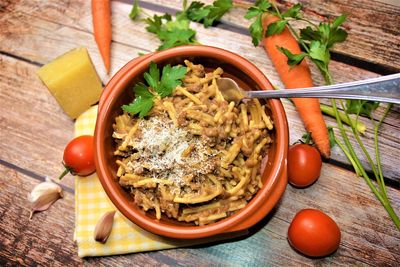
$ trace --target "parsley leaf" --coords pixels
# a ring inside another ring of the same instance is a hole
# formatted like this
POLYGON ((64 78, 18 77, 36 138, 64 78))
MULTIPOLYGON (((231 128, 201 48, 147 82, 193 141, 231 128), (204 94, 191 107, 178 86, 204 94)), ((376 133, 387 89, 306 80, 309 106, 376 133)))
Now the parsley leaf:
POLYGON ((148 87, 143 83, 139 83, 135 85, 133 89, 134 92, 136 97, 151 98, 154 96, 148 89, 148 87))
POLYGON ((167 13, 162 16, 154 15, 153 18, 147 18, 143 21, 149 25, 146 28, 147 31, 153 33, 157 34, 161 29, 163 22, 163 20, 168 21, 169 21, 172 19, 170 14, 167 13))
POLYGON ((345 14, 343 14, 341 15, 334 20, 332 24, 332 29, 336 30, 340 26, 344 23, 347 17, 347 15, 345 14))
POLYGON ((174 19, 173 21, 171 15, 165 14, 162 16, 154 15, 153 18, 148 18, 144 20, 148 25, 145 30, 156 34, 162 42, 162 43, 157 50, 162 50, 178 46, 192 44, 197 43, 195 36, 196 32, 190 28, 190 21, 186 18, 186 14, 182 12, 177 14, 175 21, 174 19))
POLYGON ((159 80, 160 74, 159 70, 154 62, 151 62, 149 70, 149 72, 144 73, 144 78, 149 86, 155 90, 157 90, 159 87, 159 80))
POLYGON ((301 18, 300 13, 299 13, 302 7, 302 5, 298 3, 296 4, 290 8, 285 12, 282 15, 283 18, 289 17, 294 18, 301 18))
POLYGON ((153 106, 153 98, 144 98, 140 96, 136 98, 135 98, 134 102, 129 104, 130 105, 123 105, 122 108, 125 111, 132 114, 133 115, 139 114, 139 117, 142 118, 146 116, 149 113, 153 106))
POLYGON ((190 20, 203 23, 205 28, 213 25, 216 21, 220 20, 223 15, 231 9, 233 5, 231 0, 216 0, 210 5, 203 5, 205 4, 198 1, 192 2, 190 6, 185 10, 185 12, 190 20))
POLYGON ((232 0, 215 0, 210 8, 210 12, 204 21, 204 25, 205 27, 212 26, 214 22, 220 20, 222 16, 232 8, 232 0))
POLYGON ((139 117, 142 118, 148 114, 148 113, 151 109, 153 105, 153 99, 154 95, 149 92, 147 86, 142 83, 140 83, 135 85, 133 90, 135 94, 135 99, 132 104, 131 102, 129 105, 123 105, 122 108, 125 111, 134 115, 139 114, 139 117))
POLYGON ((178 66, 171 67, 170 65, 163 66, 162 74, 160 78, 160 71, 155 63, 151 61, 149 68, 149 72, 144 73, 143 77, 147 83, 147 85, 143 83, 139 83, 135 85, 133 89, 135 96, 135 100, 128 105, 123 105, 122 108, 125 111, 133 115, 139 114, 139 117, 142 118, 148 114, 152 108, 154 104, 154 97, 165 97, 171 95, 176 87, 181 84, 184 77, 187 71, 186 67, 178 66), (149 91, 149 87, 151 88, 149 91))
POLYGON ((268 25, 268 27, 266 32, 266 36, 270 36, 276 34, 280 34, 284 30, 287 23, 287 20, 279 20, 277 21, 272 23, 268 25))
POLYGON ((138 4, 138 0, 135 0, 130 13, 129 16, 132 20, 134 20, 140 12, 140 8, 138 4))
POLYGON ((308 41, 315 40, 319 40, 321 39, 321 35, 319 31, 318 30, 314 30, 309 26, 305 27, 307 28, 300 29, 300 36, 302 40, 308 41))
POLYGON ((198 22, 207 17, 210 12, 210 10, 205 8, 204 7, 205 4, 197 1, 193 1, 190 5, 186 10, 187 16, 190 20, 198 22))
POLYGON ((285 54, 288 59, 287 62, 288 65, 292 66, 292 67, 301 63, 304 58, 307 54, 305 53, 296 54, 292 54, 289 50, 283 47, 277 47, 279 51, 280 51, 284 54, 285 54))
POLYGON ((255 16, 256 18, 252 24, 250 25, 249 30, 252 37, 252 42, 254 46, 257 46, 263 37, 263 32, 262 17, 263 13, 268 11, 272 7, 271 3, 267 0, 257 0, 255 4, 255 5, 250 7, 245 15, 245 18, 249 20, 254 18, 255 16))
POLYGON ((310 46, 310 50, 309 55, 312 59, 317 60, 322 62, 326 65, 328 65, 330 60, 330 54, 328 49, 326 45, 322 44, 318 41, 311 41, 310 46))
POLYGON ((163 69, 162 71, 162 75, 160 83, 160 87, 156 90, 158 94, 162 97, 168 96, 172 94, 173 91, 177 86, 182 84, 182 79, 183 79, 185 75, 187 70, 186 67, 178 66, 171 67, 170 65, 166 65, 163 69))
POLYGON ((323 44, 325 44, 327 49, 331 48, 334 44, 345 41, 348 35, 345 30, 339 28, 339 26, 343 24, 347 16, 345 15, 341 15, 334 20, 332 24, 328 23, 321 22, 316 29, 311 28, 313 27, 308 26, 305 28, 300 30, 300 36, 302 40, 307 41, 318 41, 323 44))
POLYGON ((365 115, 369 117, 371 117, 371 113, 377 109, 379 105, 379 102, 363 100, 347 100, 346 103, 346 111, 350 114, 354 114, 365 115))

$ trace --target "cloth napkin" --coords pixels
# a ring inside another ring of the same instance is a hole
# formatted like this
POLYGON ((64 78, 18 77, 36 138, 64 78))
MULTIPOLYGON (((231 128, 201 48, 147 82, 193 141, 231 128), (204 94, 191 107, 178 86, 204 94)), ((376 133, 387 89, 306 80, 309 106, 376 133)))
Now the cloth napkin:
MULTIPOLYGON (((75 177, 75 229, 74 238, 78 246, 78 253, 79 257, 112 255, 157 250, 194 245, 209 242, 214 242, 219 240, 241 236, 248 232, 241 232, 224 234, 210 238, 190 240, 181 240, 162 237, 146 231, 134 224, 118 211, 115 215, 113 229, 106 243, 102 244, 94 240, 93 235, 94 229, 99 219, 106 211, 117 210, 107 196, 96 174, 85 177, 75 177)), ((94 131, 97 113, 97 106, 93 106, 79 117, 77 119, 75 125, 75 136, 88 135, 93 135, 94 131)))

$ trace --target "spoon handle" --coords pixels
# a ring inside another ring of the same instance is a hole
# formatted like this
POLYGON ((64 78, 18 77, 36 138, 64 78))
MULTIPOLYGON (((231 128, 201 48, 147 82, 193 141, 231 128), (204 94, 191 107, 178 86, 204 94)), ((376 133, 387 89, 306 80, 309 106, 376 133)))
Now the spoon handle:
POLYGON ((389 75, 376 78, 359 81, 337 84, 333 85, 308 88, 304 88, 279 90, 257 91, 245 91, 246 97, 251 98, 323 98, 346 99, 352 99, 376 101, 391 103, 400 104, 400 73, 389 75))

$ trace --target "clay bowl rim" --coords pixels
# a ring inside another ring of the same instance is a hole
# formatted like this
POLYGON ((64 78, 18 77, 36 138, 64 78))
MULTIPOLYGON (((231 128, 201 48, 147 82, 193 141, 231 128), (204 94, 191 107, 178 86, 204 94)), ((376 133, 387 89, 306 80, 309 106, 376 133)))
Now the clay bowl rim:
POLYGON ((156 234, 180 239, 209 237, 220 233, 229 232, 229 229, 237 228, 241 224, 252 226, 268 214, 272 207, 276 205, 284 190, 272 199, 267 199, 270 193, 280 181, 282 174, 286 169, 288 138, 288 133, 286 115, 280 100, 268 100, 274 119, 276 134, 276 154, 271 167, 270 177, 249 203, 242 209, 233 215, 213 224, 202 226, 176 226, 163 224, 156 220, 134 210, 128 200, 118 190, 117 185, 113 178, 107 174, 104 145, 103 141, 106 123, 110 115, 110 111, 118 98, 137 74, 146 71, 150 62, 159 63, 178 56, 208 57, 221 60, 226 63, 230 64, 243 71, 245 75, 249 75, 260 88, 272 89, 272 86, 266 76, 253 64, 246 59, 229 51, 219 48, 207 46, 182 46, 144 56, 141 60, 133 59, 118 71, 105 87, 99 107, 95 130, 95 160, 97 172, 101 183, 109 198, 121 213, 130 220, 144 229, 156 234), (269 209, 262 209, 266 200, 276 202, 269 209), (246 222, 246 218, 251 218, 251 222, 246 222))

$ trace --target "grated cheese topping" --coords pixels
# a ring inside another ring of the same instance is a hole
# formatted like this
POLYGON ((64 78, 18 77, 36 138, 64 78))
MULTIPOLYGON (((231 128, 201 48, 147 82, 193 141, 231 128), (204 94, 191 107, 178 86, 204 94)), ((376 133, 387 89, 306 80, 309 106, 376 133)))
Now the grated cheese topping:
POLYGON ((129 161, 127 165, 131 170, 139 174, 145 170, 149 172, 152 178, 167 179, 172 180, 176 186, 183 186, 185 183, 185 178, 188 179, 196 174, 204 174, 211 173, 215 168, 215 163, 217 151, 211 148, 205 144, 206 140, 201 137, 192 135, 186 129, 177 127, 169 118, 161 116, 155 116, 139 122, 138 131, 128 144, 137 152, 132 155, 132 160, 129 161), (192 151, 186 156, 181 155, 192 145, 192 151))

